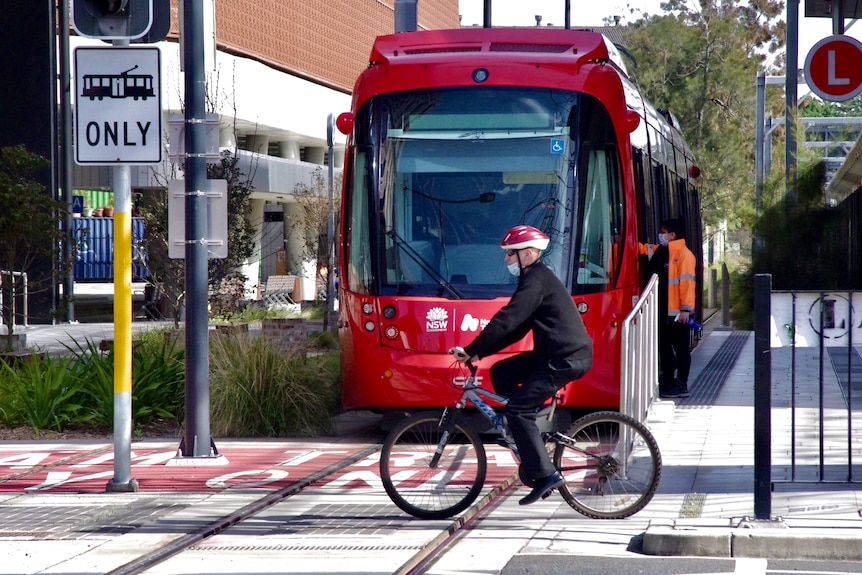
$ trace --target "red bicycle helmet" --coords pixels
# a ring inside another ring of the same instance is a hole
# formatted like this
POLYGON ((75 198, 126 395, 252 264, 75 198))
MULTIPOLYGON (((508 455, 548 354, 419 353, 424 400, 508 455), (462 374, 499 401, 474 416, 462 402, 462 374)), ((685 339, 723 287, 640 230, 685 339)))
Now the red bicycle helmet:
POLYGON ((545 250, 549 244, 550 238, 540 230, 532 226, 520 225, 512 228, 505 234, 501 242, 501 248, 506 250, 513 249, 535 248, 541 251, 545 250))

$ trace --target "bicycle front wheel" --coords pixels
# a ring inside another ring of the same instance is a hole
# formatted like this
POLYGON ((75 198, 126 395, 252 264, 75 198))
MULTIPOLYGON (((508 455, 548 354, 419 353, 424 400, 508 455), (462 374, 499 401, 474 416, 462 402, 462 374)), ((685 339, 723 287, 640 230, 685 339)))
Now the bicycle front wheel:
POLYGON ((566 483, 559 490, 569 505, 585 516, 600 519, 619 519, 635 514, 648 504, 657 489, 661 473, 661 456, 655 439, 643 424, 624 414, 606 411, 589 414, 575 421, 568 430, 567 437, 559 440, 554 453, 554 463, 566 479, 566 483))
POLYGON ((478 496, 484 484, 487 466, 486 456, 483 445, 477 433, 457 422, 442 422, 439 413, 420 413, 407 418, 394 427, 385 440, 380 456, 380 473, 385 490, 393 502, 401 509, 409 514, 422 519, 439 519, 449 517, 466 509, 478 496), (435 457, 444 429, 450 430, 439 458, 435 457))

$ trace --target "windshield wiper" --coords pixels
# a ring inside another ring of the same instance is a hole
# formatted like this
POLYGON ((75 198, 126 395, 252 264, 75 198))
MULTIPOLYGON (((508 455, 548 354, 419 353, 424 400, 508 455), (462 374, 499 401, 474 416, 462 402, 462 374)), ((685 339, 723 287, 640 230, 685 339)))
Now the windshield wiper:
POLYGON ((385 232, 385 234, 394 240, 395 245, 401 249, 413 260, 431 277, 444 289, 448 291, 457 299, 464 299, 464 295, 448 281, 432 266, 411 246, 392 229, 385 232))

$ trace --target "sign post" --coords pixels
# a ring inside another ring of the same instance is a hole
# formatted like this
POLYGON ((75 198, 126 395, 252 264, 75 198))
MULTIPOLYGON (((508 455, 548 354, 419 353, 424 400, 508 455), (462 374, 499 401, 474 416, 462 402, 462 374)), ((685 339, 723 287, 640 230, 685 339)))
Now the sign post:
POLYGON ((850 99, 862 92, 862 44, 854 38, 844 35, 833 35, 822 39, 814 45, 808 54, 805 63, 805 76, 812 91, 824 100, 836 102, 850 99))
POLYGON ((131 477, 132 393, 131 354, 132 350, 131 241, 131 164, 158 164, 162 157, 160 51, 157 47, 129 48, 129 39, 113 38, 113 47, 80 47, 75 50, 75 135, 76 163, 84 165, 112 165, 114 201, 114 445, 114 477, 105 485, 108 492, 133 492, 138 490, 138 482, 131 477))

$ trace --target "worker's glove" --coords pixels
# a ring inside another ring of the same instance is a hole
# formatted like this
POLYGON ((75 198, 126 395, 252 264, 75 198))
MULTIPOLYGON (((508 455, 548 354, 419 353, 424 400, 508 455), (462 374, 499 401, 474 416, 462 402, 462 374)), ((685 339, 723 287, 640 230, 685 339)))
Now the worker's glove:
POLYGON ((454 355, 456 360, 460 363, 466 363, 470 358, 464 349, 459 346, 448 349, 448 353, 454 355))

